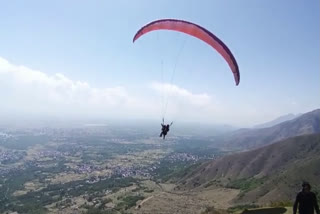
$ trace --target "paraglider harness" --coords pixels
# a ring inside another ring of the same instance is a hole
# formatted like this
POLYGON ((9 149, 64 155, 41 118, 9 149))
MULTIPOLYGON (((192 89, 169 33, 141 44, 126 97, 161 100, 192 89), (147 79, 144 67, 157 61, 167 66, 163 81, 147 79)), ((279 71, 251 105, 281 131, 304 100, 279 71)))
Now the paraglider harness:
POLYGON ((169 126, 169 124, 165 125, 164 121, 164 117, 162 120, 161 126, 162 126, 160 137, 164 137, 162 138, 165 139, 165 137, 169 131, 170 129, 170 127, 173 123, 172 121, 170 124, 169 126))

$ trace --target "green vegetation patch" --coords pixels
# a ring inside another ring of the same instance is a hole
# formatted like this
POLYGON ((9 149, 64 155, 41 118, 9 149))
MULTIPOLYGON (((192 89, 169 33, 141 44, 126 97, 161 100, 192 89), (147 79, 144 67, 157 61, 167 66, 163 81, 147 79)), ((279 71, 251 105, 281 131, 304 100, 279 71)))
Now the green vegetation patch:
POLYGON ((226 186, 228 188, 238 189, 244 192, 247 192, 256 188, 261 185, 265 183, 266 178, 258 178, 260 179, 255 178, 251 177, 253 178, 246 178, 234 180, 228 183, 226 186))
POLYGON ((136 206, 136 203, 140 200, 142 200, 146 197, 139 195, 135 196, 127 196, 122 199, 122 202, 118 203, 115 209, 120 210, 125 210, 129 209, 134 206, 136 206))
POLYGON ((244 210, 257 208, 260 206, 253 204, 244 204, 242 205, 238 205, 230 207, 229 207, 227 211, 230 213, 232 213, 244 210))
POLYGON ((270 207, 291 207, 293 206, 293 202, 288 200, 289 201, 273 201, 270 203, 270 207))
POLYGON ((166 182, 170 180, 175 181, 181 178, 201 164, 201 162, 194 163, 192 162, 179 161, 173 162, 163 159, 157 169, 153 171, 153 173, 156 179, 157 180, 161 182, 166 182))
POLYGON ((244 214, 282 214, 286 213, 287 209, 283 207, 280 207, 276 208, 265 208, 250 210, 245 210, 241 213, 244 214))

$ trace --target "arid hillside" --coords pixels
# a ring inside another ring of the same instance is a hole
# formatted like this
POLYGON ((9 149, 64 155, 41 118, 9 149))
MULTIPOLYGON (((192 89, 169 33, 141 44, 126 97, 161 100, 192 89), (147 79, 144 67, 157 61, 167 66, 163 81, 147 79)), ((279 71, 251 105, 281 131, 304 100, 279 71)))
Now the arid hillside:
POLYGON ((205 163, 187 174, 180 182, 179 190, 206 188, 213 186, 222 186, 232 188, 240 189, 241 192, 235 201, 244 203, 251 202, 268 203, 272 201, 281 201, 292 200, 300 187, 301 181, 306 180, 314 184, 317 190, 320 177, 320 134, 309 135, 294 137, 254 150, 225 156, 217 160, 205 163))

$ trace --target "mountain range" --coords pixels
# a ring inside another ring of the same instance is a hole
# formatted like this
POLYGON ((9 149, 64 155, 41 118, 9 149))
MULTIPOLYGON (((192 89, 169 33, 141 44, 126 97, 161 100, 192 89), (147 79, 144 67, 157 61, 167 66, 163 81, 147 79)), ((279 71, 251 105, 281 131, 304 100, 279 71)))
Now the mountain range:
POLYGON ((287 121, 297 118, 299 116, 301 116, 301 114, 294 114, 290 113, 290 114, 283 115, 271 121, 257 125, 256 125, 252 128, 265 128, 273 126, 281 123, 287 121))
POLYGON ((318 109, 313 111, 306 113, 294 119, 286 121, 271 127, 256 129, 242 129, 232 132, 223 135, 217 138, 215 146, 229 150, 246 150, 260 147, 291 137, 303 135, 316 133, 320 133, 320 109, 318 109))

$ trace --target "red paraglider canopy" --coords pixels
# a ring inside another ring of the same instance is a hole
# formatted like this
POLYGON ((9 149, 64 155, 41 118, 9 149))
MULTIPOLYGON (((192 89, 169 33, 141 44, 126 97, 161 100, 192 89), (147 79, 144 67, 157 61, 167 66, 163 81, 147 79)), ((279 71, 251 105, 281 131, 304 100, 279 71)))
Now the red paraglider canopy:
POLYGON ((141 28, 135 35, 132 42, 134 42, 140 37, 145 34, 152 31, 159 30, 170 30, 182 32, 195 37, 203 41, 213 47, 227 62, 233 73, 236 84, 237 86, 240 81, 240 75, 238 65, 233 55, 227 46, 217 37, 212 33, 206 29, 196 24, 189 22, 181 20, 171 19, 160 19, 162 20, 157 20, 150 23, 141 28))

